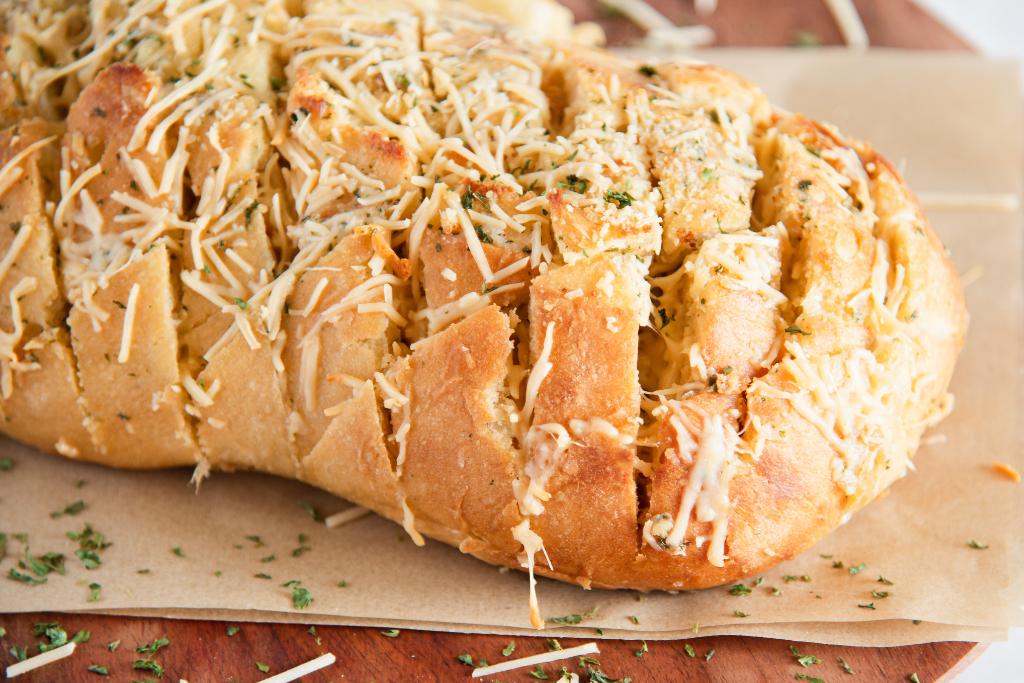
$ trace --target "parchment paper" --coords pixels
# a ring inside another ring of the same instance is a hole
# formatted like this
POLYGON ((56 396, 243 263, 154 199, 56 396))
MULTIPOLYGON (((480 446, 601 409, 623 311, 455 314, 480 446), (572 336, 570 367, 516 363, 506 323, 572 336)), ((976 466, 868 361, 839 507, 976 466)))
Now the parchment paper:
MULTIPOLYGON (((597 611, 577 628, 552 627, 552 634, 592 635, 599 626, 606 636, 654 639, 728 633, 863 645, 893 645, 940 640, 995 640, 1005 638, 1008 625, 1023 623, 1024 582, 1020 576, 1024 490, 995 473, 990 464, 1003 460, 1024 471, 1022 420, 1022 232, 1020 211, 931 211, 930 218, 963 272, 982 273, 966 290, 972 325, 953 381, 957 407, 915 459, 918 470, 803 556, 767 573, 749 596, 730 596, 728 587, 678 595, 584 590, 542 579, 538 590, 546 617, 597 611), (967 546, 972 539, 989 546, 982 551, 967 546), (891 593, 887 598, 872 597, 872 589, 891 593), (847 568, 865 565, 855 576, 847 568)), ((14 458, 14 468, 0 474, 0 530, 9 534, 7 558, 0 561, 0 573, 6 574, 26 548, 11 535, 26 532, 33 555, 53 550, 67 555, 68 572, 36 587, 0 579, 0 611, 75 610, 197 618, 376 625, 476 632, 510 632, 528 629, 526 577, 514 571, 500 571, 434 541, 416 549, 397 526, 372 516, 331 531, 312 519, 299 503, 308 502, 326 515, 344 509, 348 503, 298 483, 255 474, 214 474, 197 495, 188 484, 189 471, 125 472, 43 456, 11 442, 0 442, 0 454, 14 458), (112 542, 97 569, 86 571, 65 534, 89 522, 112 542), (289 580, 300 580, 315 599, 306 610, 293 609, 289 580), (88 507, 78 515, 51 518, 50 514, 81 498, 88 507), (103 584, 99 602, 87 602, 90 582, 103 584)), ((909 183, 920 192, 1021 193, 1022 116, 1015 68, 966 55, 881 52, 763 51, 707 51, 699 56, 732 68, 761 84, 778 105, 836 123, 847 133, 870 140, 897 163, 905 159, 909 183)))

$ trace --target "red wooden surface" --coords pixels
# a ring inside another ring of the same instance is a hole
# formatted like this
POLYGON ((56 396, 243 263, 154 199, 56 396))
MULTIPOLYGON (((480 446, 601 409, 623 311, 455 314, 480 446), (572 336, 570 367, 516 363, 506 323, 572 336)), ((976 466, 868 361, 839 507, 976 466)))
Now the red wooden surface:
MULTIPOLYGON (((0 625, 8 631, 0 643, 0 661, 5 666, 15 661, 9 650, 13 646, 27 646, 31 655, 37 652, 39 639, 30 635, 35 622, 59 621, 69 634, 88 629, 92 636, 73 656, 23 677, 27 681, 100 681, 104 677, 86 670, 91 663, 109 668, 110 680, 145 680, 149 672, 132 669, 136 647, 165 635, 171 642, 154 656, 164 669, 163 680, 216 681, 254 681, 266 676, 255 663, 265 663, 274 674, 328 651, 338 656, 337 664, 304 680, 313 681, 445 681, 468 679, 470 669, 455 658, 464 653, 495 663, 504 659, 500 652, 511 640, 516 642, 514 657, 543 652, 548 646, 545 639, 405 631, 390 639, 376 629, 318 626, 314 636, 303 626, 276 624, 238 624, 240 632, 229 638, 226 623, 58 614, 0 615, 0 625), (110 653, 106 645, 118 639, 122 645, 110 653)), ((949 680, 981 650, 973 643, 940 643, 894 648, 857 648, 815 645, 745 637, 710 637, 690 641, 696 656, 687 655, 684 641, 651 642, 639 657, 640 641, 601 641, 601 670, 611 678, 632 677, 633 681, 717 681, 742 682, 794 680, 798 673, 832 682, 847 679, 838 662, 841 656, 857 674, 851 681, 902 681, 915 672, 921 682, 949 680), (801 667, 788 647, 820 658, 820 663, 801 667), (715 651, 709 662, 705 658, 710 649, 715 651)), ((710 17, 697 17, 689 0, 651 0, 666 16, 680 24, 704 23, 715 30, 717 46, 783 46, 793 44, 801 32, 825 45, 842 44, 840 33, 822 0, 789 0, 780 3, 761 0, 720 0, 718 10, 710 17)), ((970 49, 966 42, 908 0, 855 0, 873 46, 924 49, 970 49)), ((597 20, 605 29, 610 45, 623 45, 643 34, 624 17, 607 12, 597 0, 563 0, 580 20, 597 20)), ((565 664, 585 682, 589 675, 573 660, 545 668, 549 680, 556 681, 558 666, 565 664)), ((496 677, 504 681, 537 681, 525 670, 496 677)), ((586 641, 563 640, 560 644, 566 648, 586 641)))
MULTIPOLYGON (((703 24, 713 29, 716 36, 714 45, 733 47, 780 47, 798 44, 801 37, 813 36, 823 45, 842 45, 843 41, 839 29, 823 0, 719 0, 717 9, 710 17, 696 15, 692 0, 646 0, 665 16, 680 25, 703 24)), ((909 0, 855 0, 855 4, 864 23, 872 46, 918 49, 970 49, 970 45, 950 29, 909 0)), ((600 0, 560 0, 572 10, 577 21, 595 21, 605 29, 609 45, 623 45, 643 37, 643 31, 621 15, 607 9, 600 0)))
MULTIPOLYGON (((510 658, 540 653, 551 647, 545 638, 490 636, 405 630, 390 638, 379 629, 317 626, 313 635, 306 626, 128 618, 89 615, 37 614, 0 616, 0 625, 8 630, 0 660, 8 665, 12 660, 7 648, 39 643, 31 634, 34 622, 58 621, 70 636, 78 630, 90 630, 91 638, 70 657, 17 679, 26 681, 79 681, 97 683, 104 678, 86 670, 92 663, 107 667, 112 681, 145 680, 148 672, 132 669, 137 647, 164 636, 171 642, 152 657, 164 668, 164 681, 255 681, 331 651, 338 658, 336 664, 304 679, 310 683, 329 681, 468 681, 471 668, 456 658, 463 653, 495 664, 506 659, 500 652, 512 641, 516 647, 510 658), (118 650, 109 653, 107 643, 120 639, 118 650), (256 662, 268 664, 270 673, 261 673, 256 662), (240 628, 234 636, 227 636, 228 625, 240 628)), ((915 672, 922 683, 937 681, 972 652, 972 643, 937 643, 908 647, 886 648, 839 647, 759 638, 712 637, 683 641, 650 641, 644 654, 642 640, 600 641, 600 670, 610 678, 631 677, 635 683, 658 681, 733 683, 792 680, 800 673, 834 683, 848 678, 839 663, 840 656, 857 673, 850 682, 902 681, 915 672), (803 668, 790 650, 791 645, 802 655, 815 655, 821 661, 803 668), (695 657, 688 656, 684 644, 691 644, 695 657)), ((587 672, 575 658, 547 666, 542 669, 552 683, 563 665, 587 682, 587 672)), ((528 668, 484 679, 510 682, 543 680, 531 676, 528 668)), ((586 640, 560 639, 562 648, 583 644, 586 640)))

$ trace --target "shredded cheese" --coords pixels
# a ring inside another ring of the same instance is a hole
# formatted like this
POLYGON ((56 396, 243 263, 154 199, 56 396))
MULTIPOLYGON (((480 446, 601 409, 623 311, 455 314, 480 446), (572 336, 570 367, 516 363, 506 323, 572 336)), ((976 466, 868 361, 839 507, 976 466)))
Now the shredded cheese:
POLYGON ((324 521, 327 528, 336 528, 362 518, 372 513, 369 509, 357 506, 350 508, 326 517, 324 521))
POLYGON ((0 196, 4 195, 9 188, 19 179, 25 170, 20 166, 21 161, 26 158, 37 150, 49 144, 57 139, 56 136, 48 136, 27 146, 8 160, 0 170, 0 196))
POLYGON ((858 12, 852 0, 825 0, 827 6, 835 19, 844 39, 849 47, 860 48, 865 48, 869 46, 869 40, 866 30, 858 12))
POLYGON ((127 363, 129 359, 134 328, 134 323, 136 315, 136 310, 140 287, 139 283, 134 283, 131 287, 127 303, 125 305, 125 311, 119 352, 117 358, 117 362, 121 364, 127 363))
POLYGON ((539 389, 544 380, 554 367, 549 359, 553 346, 555 322, 549 322, 545 329, 545 334, 541 352, 533 366, 528 377, 523 407, 519 415, 520 422, 529 426, 539 389))
POLYGON ((7 667, 6 672, 6 677, 10 679, 31 671, 69 656, 76 650, 76 643, 73 641, 64 645, 13 664, 7 667))
POLYGON ((337 657, 332 653, 326 653, 312 660, 306 662, 283 672, 262 680, 261 683, 287 683, 298 680, 302 677, 325 668, 335 663, 337 657))
POLYGON ((540 654, 502 662, 484 667, 479 667, 473 670, 472 677, 479 678, 491 676, 508 671, 528 667, 535 667, 558 661, 600 653, 596 642, 591 642, 579 646, 546 652, 540 654))

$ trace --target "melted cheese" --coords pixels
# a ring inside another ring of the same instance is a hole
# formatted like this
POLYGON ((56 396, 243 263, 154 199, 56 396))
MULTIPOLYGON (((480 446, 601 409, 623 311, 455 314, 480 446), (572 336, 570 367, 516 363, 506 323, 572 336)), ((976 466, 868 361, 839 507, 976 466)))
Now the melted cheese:
POLYGON ((528 456, 522 472, 526 482, 521 493, 517 496, 520 510, 525 515, 541 515, 544 511, 544 505, 551 497, 545 487, 550 478, 560 468, 566 451, 571 443, 571 438, 565 427, 556 423, 538 424, 531 425, 525 440, 525 446, 528 456))
POLYGON ((530 527, 530 519, 525 519, 512 528, 512 538, 522 545, 524 553, 522 564, 528 570, 529 578, 529 604, 531 625, 537 629, 543 629, 544 621, 540 614, 539 606, 536 593, 536 581, 534 573, 535 556, 538 551, 544 551, 543 540, 530 527))
POLYGON ((700 522, 711 522, 712 535, 708 542, 707 557, 709 563, 718 567, 725 566, 725 543, 731 506, 729 499, 729 484, 739 463, 736 457, 738 436, 734 428, 719 414, 701 416, 701 425, 695 429, 676 402, 669 402, 672 413, 669 422, 675 434, 675 443, 663 457, 676 458, 689 465, 688 479, 677 509, 674 515, 658 515, 645 522, 642 534, 646 542, 655 549, 682 555, 686 555, 686 536, 691 517, 700 522))

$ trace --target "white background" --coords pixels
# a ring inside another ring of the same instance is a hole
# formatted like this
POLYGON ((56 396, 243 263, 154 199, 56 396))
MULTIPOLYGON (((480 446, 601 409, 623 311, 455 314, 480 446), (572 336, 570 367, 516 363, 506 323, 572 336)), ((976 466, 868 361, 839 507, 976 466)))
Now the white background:
MULTIPOLYGON (((994 57, 1015 59, 1024 63, 1024 0, 915 0, 953 28, 983 54, 994 57)), ((957 683, 992 683, 996 681, 1017 682, 1024 681, 1024 628, 1011 629, 1010 640, 1004 643, 994 643, 957 679, 957 683)), ((1021 82, 1024 86, 1024 69, 1021 70, 1021 82)))

